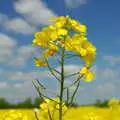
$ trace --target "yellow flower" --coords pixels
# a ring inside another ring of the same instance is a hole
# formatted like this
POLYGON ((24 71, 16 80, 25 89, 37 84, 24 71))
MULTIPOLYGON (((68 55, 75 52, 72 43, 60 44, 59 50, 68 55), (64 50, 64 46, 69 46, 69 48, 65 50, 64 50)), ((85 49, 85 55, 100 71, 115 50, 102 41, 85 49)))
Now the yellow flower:
POLYGON ((48 50, 47 48, 43 54, 43 57, 47 59, 49 56, 53 56, 55 52, 56 53, 58 50, 58 46, 53 43, 51 43, 49 47, 48 46, 48 50))
POLYGON ((83 59, 84 60, 86 65, 89 66, 91 63, 92 65, 92 63, 95 58, 96 54, 96 52, 92 53, 87 52, 87 55, 85 56, 80 56, 82 60, 83 59))
POLYGON ((68 31, 65 29, 59 29, 57 30, 58 34, 59 35, 67 35, 68 31))
POLYGON ((86 51, 92 52, 96 52, 96 48, 92 43, 88 41, 84 41, 82 44, 82 47, 86 49, 88 50, 86 51))
POLYGON ((87 29, 88 28, 84 25, 79 25, 77 26, 76 26, 72 29, 74 30, 81 33, 86 33, 87 29))
POLYGON ((94 75, 92 71, 90 70, 85 66, 84 67, 80 69, 80 74, 84 75, 84 81, 89 82, 91 82, 95 76, 94 75))
POLYGON ((72 28, 73 28, 79 25, 80 23, 79 22, 75 20, 70 18, 69 21, 70 24, 72 28))
POLYGON ((34 62, 37 67, 44 66, 42 67, 47 67, 47 63, 45 63, 42 59, 36 58, 35 57, 34 62))
POLYGON ((79 44, 80 45, 85 41, 88 39, 84 36, 80 34, 77 34, 77 33, 73 35, 72 38, 72 42, 76 43, 74 44, 79 44))
POLYGON ((77 21, 73 19, 70 18, 69 21, 70 24, 72 29, 76 31, 76 32, 85 33, 86 33, 87 29, 87 27, 86 26, 81 24, 77 21))
POLYGON ((87 50, 83 48, 79 47, 78 50, 81 56, 86 56, 87 54, 87 50))
POLYGON ((27 116, 26 116, 21 113, 20 112, 20 111, 11 110, 9 111, 3 115, 2 119, 0 120, 27 120, 27 116))
POLYGON ((115 98, 111 98, 108 102, 109 107, 113 107, 119 105, 120 101, 119 100, 115 98))
POLYGON ((84 67, 80 69, 80 74, 86 74, 88 70, 88 68, 86 67, 84 67))
POLYGON ((55 22, 55 26, 58 28, 60 28, 64 27, 64 26, 66 23, 67 17, 63 16, 59 16, 61 17, 58 16, 56 17, 54 17, 49 20, 49 21, 54 22, 55 22))
POLYGON ((40 46, 45 48, 49 46, 49 42, 50 40, 49 39, 44 32, 38 32, 36 33, 35 34, 35 40, 34 38, 32 42, 33 44, 34 45, 40 46))
POLYGON ((95 77, 92 71, 89 71, 85 74, 84 81, 88 82, 91 82, 94 78, 95 77))

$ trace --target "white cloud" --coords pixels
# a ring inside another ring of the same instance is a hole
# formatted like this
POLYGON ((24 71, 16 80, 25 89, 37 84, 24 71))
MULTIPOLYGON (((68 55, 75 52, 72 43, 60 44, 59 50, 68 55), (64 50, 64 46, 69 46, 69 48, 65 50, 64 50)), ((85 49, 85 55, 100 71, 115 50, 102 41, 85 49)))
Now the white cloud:
POLYGON ((95 89, 98 96, 99 94, 99 97, 106 98, 104 97, 109 97, 115 94, 116 92, 116 85, 115 87, 114 83, 110 82, 102 84, 101 85, 95 86, 95 89))
POLYGON ((1 40, 0 44, 0 48, 3 47, 11 48, 16 45, 16 43, 13 38, 1 33, 0 34, 0 42, 1 40))
POLYGON ((7 89, 9 86, 7 82, 0 82, 0 89, 7 89))
POLYGON ((97 69, 95 73, 96 77, 97 82, 98 81, 100 81, 111 80, 109 81, 113 80, 113 81, 118 79, 118 71, 114 69, 108 68, 103 68, 101 69, 97 67, 97 69))
POLYGON ((8 17, 5 15, 0 13, 0 26, 4 26, 8 21, 8 17))
POLYGON ((26 64, 27 60, 34 56, 35 54, 35 57, 38 53, 38 49, 30 45, 26 45, 19 47, 17 50, 17 55, 13 57, 13 58, 9 63, 9 65, 16 66, 24 66, 26 64))
POLYGON ((30 80, 28 81, 24 81, 24 82, 20 84, 21 83, 17 83, 13 85, 9 88, 6 90, 10 91, 5 94, 0 93, 0 96, 7 99, 8 101, 12 103, 16 103, 24 100, 28 97, 29 97, 33 98, 38 97, 38 93, 37 92, 34 88, 34 86, 33 86, 31 81, 30 80))
POLYGON ((120 64, 120 57, 118 56, 119 57, 109 56, 104 56, 103 59, 108 62, 110 62, 108 63, 112 66, 115 66, 116 64, 120 64))
POLYGON ((25 45, 18 47, 17 46, 16 40, 13 38, 5 34, 1 33, 0 34, 0 64, 3 64, 13 66, 22 66, 26 65, 27 60, 30 59, 30 58, 38 55, 38 51, 39 53, 40 55, 40 51, 36 48, 31 45, 25 45))
MULTIPOLYGON (((64 65, 64 69, 65 73, 75 73, 79 71, 81 67, 81 66, 73 64, 68 64, 70 65, 64 65)), ((59 67, 55 68, 60 71, 61 68, 59 67)))
POLYGON ((0 63, 5 63, 9 60, 8 59, 10 60, 12 57, 13 48, 15 47, 17 43, 16 42, 13 38, 4 34, 0 33, 0 63))
POLYGON ((79 6, 87 3, 87 0, 64 0, 65 3, 68 8, 75 8, 79 6))
POLYGON ((107 69, 102 70, 101 72, 101 76, 105 79, 116 79, 117 77, 117 71, 110 69, 107 68, 107 69))
POLYGON ((36 30, 37 29, 26 22, 26 21, 21 18, 14 18, 14 19, 7 21, 4 27, 8 30, 10 30, 18 33, 25 34, 31 34, 35 32, 36 30))
POLYGON ((50 24, 48 21, 48 19, 54 16, 56 16, 56 15, 53 11, 48 8, 46 4, 41 1, 43 0, 19 0, 14 3, 14 7, 16 11, 17 12, 25 16, 24 17, 24 18, 31 23, 35 25, 40 25, 38 24, 46 25, 50 24))
POLYGON ((23 19, 18 17, 10 19, 10 18, 7 17, 9 16, 2 14, 0 14, 0 22, 3 24, 0 24, 0 26, 1 26, 7 30, 10 30, 17 33, 26 34, 31 34, 35 32, 36 31, 36 27, 33 26, 28 23, 23 19))
POLYGON ((17 72, 11 71, 4 71, 4 75, 7 76, 9 80, 16 80, 27 81, 31 81, 37 78, 41 78, 41 79, 45 77, 49 77, 47 75, 48 71, 35 71, 29 72, 15 71, 17 72))
POLYGON ((2 75, 3 71, 4 70, 0 69, 0 77, 2 75))
POLYGON ((22 88, 22 84, 18 83, 14 85, 13 84, 13 88, 17 89, 21 89, 22 88))

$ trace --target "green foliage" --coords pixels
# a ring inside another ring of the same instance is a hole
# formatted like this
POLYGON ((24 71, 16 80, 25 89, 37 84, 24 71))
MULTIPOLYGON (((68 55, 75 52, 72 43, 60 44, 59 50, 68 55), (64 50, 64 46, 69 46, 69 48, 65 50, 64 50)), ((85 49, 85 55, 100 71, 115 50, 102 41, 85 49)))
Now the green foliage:
POLYGON ((43 101, 38 97, 36 98, 35 98, 34 102, 34 106, 35 108, 39 108, 39 106, 43 101))
POLYGON ((100 107, 108 107, 108 100, 100 101, 102 100, 97 99, 95 105, 95 106, 100 107))
POLYGON ((28 98, 24 100, 25 101, 19 102, 16 106, 16 107, 21 108, 33 108, 33 104, 31 98, 28 98))
POLYGON ((0 98, 0 108, 3 108, 1 109, 5 108, 10 107, 10 105, 4 98, 0 98))
MULTIPOLYGON (((8 108, 39 108, 39 105, 43 102, 39 97, 35 98, 33 104, 31 98, 29 98, 31 97, 27 98, 23 101, 19 102, 16 104, 12 104, 8 102, 3 98, 0 98, 0 107, 1 109, 8 108)), ((95 104, 92 104, 98 107, 108 107, 108 100, 104 100, 104 101, 97 99, 95 104)), ((72 107, 79 107, 79 105, 78 104, 73 102, 71 106, 72 107)), ((91 106, 89 105, 80 105, 83 106, 91 106)), ((66 102, 66 106, 69 106, 67 104, 66 102)))

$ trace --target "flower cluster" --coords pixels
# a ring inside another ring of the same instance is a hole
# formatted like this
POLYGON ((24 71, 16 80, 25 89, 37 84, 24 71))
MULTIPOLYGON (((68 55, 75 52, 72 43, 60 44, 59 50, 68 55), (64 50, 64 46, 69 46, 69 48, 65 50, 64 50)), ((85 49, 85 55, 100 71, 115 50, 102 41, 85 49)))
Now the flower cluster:
POLYGON ((4 114, 1 120, 27 120, 27 116, 22 115, 22 113, 18 111, 12 110, 10 110, 10 111, 4 114))
MULTIPOLYGON (((48 119, 51 115, 51 119, 52 118, 56 119, 55 118, 57 119, 58 118, 59 106, 60 102, 59 98, 55 98, 52 100, 48 99, 44 99, 46 100, 41 104, 40 105, 40 119, 46 119, 44 118, 48 119)), ((62 112, 63 116, 65 112, 66 113, 68 108, 67 107, 63 101, 62 103, 62 112)))
POLYGON ((47 64, 45 60, 49 58, 49 56, 53 56, 55 53, 59 52, 59 49, 62 48, 69 52, 76 53, 77 53, 80 58, 85 61, 85 69, 87 69, 87 72, 80 72, 84 70, 83 69, 79 72, 87 76, 84 78, 88 81, 90 81, 94 78, 94 74, 92 72, 89 68, 89 67, 92 63, 96 55, 96 47, 87 39, 86 34, 87 29, 85 25, 81 24, 77 21, 73 19, 68 16, 62 16, 58 17, 55 17, 49 20, 55 23, 49 26, 44 28, 43 27, 41 32, 36 32, 33 41, 32 40, 33 45, 41 47, 44 51, 42 55, 44 57, 42 58, 35 58, 34 61, 37 67, 47 67, 47 64), (71 31, 76 33, 73 35, 70 34, 70 30, 71 31))
POLYGON ((120 101, 118 99, 114 98, 110 99, 108 102, 108 106, 110 107, 114 107, 119 105, 120 103, 120 101))

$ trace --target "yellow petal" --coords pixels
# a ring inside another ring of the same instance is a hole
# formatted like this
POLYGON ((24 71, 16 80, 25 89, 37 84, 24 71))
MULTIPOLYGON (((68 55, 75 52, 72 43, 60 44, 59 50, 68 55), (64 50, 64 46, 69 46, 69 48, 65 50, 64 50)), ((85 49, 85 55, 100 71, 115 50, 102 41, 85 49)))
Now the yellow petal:
POLYGON ((34 62, 37 68, 38 67, 42 67, 40 66, 46 67, 47 65, 47 63, 46 63, 42 60, 38 58, 36 58, 35 57, 34 62))
POLYGON ((87 54, 87 50, 83 48, 79 48, 79 52, 81 56, 86 56, 87 54))
POLYGON ((86 74, 88 70, 88 68, 84 66, 84 67, 80 69, 80 74, 86 74))
POLYGON ((58 29, 57 33, 58 31, 58 35, 67 35, 68 31, 65 29, 58 29))
POLYGON ((73 29, 77 31, 78 32, 82 33, 86 33, 87 29, 88 28, 84 25, 78 25, 73 28, 73 29))
POLYGON ((84 79, 84 81, 89 82, 91 82, 94 78, 95 77, 92 71, 90 71, 86 73, 84 79))

